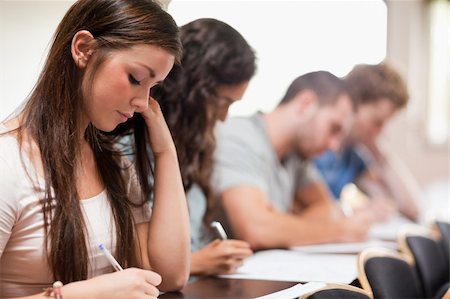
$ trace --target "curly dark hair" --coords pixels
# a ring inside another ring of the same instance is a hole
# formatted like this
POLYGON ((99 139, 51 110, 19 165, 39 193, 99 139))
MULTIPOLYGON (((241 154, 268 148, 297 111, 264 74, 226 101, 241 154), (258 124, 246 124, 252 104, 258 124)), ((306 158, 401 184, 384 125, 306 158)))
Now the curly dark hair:
POLYGON ((242 36, 234 28, 223 22, 213 19, 205 18, 196 20, 185 25, 180 28, 181 39, 183 47, 183 54, 180 66, 175 66, 161 85, 152 90, 152 95, 158 100, 171 132, 177 149, 184 186, 186 191, 195 183, 199 185, 207 199, 207 209, 203 220, 205 224, 209 221, 213 208, 213 194, 210 182, 213 164, 213 154, 216 144, 213 131, 218 118, 217 107, 218 98, 216 92, 218 86, 232 86, 248 82, 253 76, 256 70, 256 58, 253 50, 242 36))
POLYGON ((378 101, 382 98, 385 98, 392 102, 397 109, 401 108, 407 105, 409 96, 405 83, 400 75, 396 70, 386 63, 379 63, 381 64, 374 65, 364 64, 356 65, 345 78, 348 88, 353 99, 357 105, 366 104, 378 101))

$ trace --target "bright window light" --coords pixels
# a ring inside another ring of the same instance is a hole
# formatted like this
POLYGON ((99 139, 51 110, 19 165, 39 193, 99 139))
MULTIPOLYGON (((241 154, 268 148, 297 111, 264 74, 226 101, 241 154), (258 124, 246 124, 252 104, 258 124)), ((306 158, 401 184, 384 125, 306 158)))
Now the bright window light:
POLYGON ((179 25, 183 25, 195 19, 204 17, 215 18, 226 22, 239 31, 256 51, 258 59, 258 70, 251 82, 243 100, 233 105, 230 111, 230 115, 247 115, 257 111, 270 111, 278 102, 292 80, 303 73, 319 70, 327 70, 338 76, 345 76, 355 64, 364 63, 375 64, 381 62, 386 56, 387 22, 387 8, 383 0, 362 1, 210 1, 171 0, 168 10, 179 25))
POLYGON ((447 145, 449 138, 450 114, 450 54, 450 2, 444 0, 431 2, 430 7, 430 65, 428 113, 427 118, 427 135, 431 144, 436 145, 447 145))

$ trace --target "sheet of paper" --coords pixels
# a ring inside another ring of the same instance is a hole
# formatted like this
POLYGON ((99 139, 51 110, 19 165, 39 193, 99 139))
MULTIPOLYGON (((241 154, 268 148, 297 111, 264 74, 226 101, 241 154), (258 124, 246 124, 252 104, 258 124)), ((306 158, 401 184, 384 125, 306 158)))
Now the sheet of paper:
POLYGON ((290 250, 264 250, 256 253, 245 260, 243 265, 237 269, 237 273, 229 275, 222 275, 219 277, 239 279, 253 279, 282 281, 305 282, 319 281, 335 283, 343 283, 348 284, 357 278, 357 259, 356 255, 337 254, 308 254, 290 250))
POLYGON ((385 222, 379 223, 374 224, 371 228, 369 232, 369 236, 371 239, 375 239, 393 241, 397 241, 398 234, 402 229, 404 227, 413 224, 413 222, 403 217, 398 216, 391 219, 385 222))
POLYGON ((325 284, 324 283, 316 282, 309 282, 311 283, 302 284, 300 283, 284 290, 273 293, 263 296, 255 298, 256 299, 292 299, 297 298, 306 294, 317 290, 325 286, 325 284))
POLYGON ((367 248, 374 247, 380 247, 389 248, 394 250, 398 248, 398 243, 390 241, 370 240, 365 242, 345 243, 332 243, 316 245, 300 246, 292 247, 291 249, 299 252, 308 253, 319 253, 342 254, 357 254, 363 250, 367 248))

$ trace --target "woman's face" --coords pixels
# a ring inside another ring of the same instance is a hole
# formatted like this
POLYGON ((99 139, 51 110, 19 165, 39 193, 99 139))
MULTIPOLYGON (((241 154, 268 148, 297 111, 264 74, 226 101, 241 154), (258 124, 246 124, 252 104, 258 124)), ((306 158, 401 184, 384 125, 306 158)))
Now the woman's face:
POLYGON ((249 81, 244 82, 239 84, 233 85, 221 85, 217 87, 216 91, 217 97, 217 101, 215 104, 214 109, 217 109, 215 113, 220 121, 224 121, 227 116, 229 108, 233 103, 240 100, 248 87, 249 81))
MULTIPOLYGON (((83 82, 83 92, 85 100, 84 106, 85 108, 84 115, 97 129, 108 132, 114 130, 118 124, 125 122, 127 119, 132 117, 135 112, 141 112, 148 108, 150 89, 162 81, 168 74, 174 63, 174 56, 165 50, 156 46, 150 45, 139 45, 125 50, 119 50, 109 53, 106 59, 95 72, 92 83, 87 81, 90 76, 85 76, 83 82)), ((89 66, 86 72, 89 73, 89 66)))

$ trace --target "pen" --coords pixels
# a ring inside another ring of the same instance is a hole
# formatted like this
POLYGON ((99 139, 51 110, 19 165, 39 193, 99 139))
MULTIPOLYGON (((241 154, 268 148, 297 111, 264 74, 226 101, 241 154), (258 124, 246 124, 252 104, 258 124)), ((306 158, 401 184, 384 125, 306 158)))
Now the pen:
POLYGON ((105 256, 117 272, 118 271, 123 271, 123 269, 117 261, 111 254, 105 246, 102 243, 98 245, 100 249, 104 254, 105 256))
POLYGON ((214 231, 219 239, 224 240, 228 239, 227 235, 220 222, 216 221, 212 221, 210 225, 211 227, 214 231))

